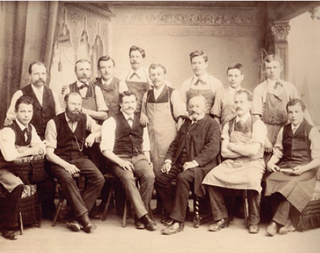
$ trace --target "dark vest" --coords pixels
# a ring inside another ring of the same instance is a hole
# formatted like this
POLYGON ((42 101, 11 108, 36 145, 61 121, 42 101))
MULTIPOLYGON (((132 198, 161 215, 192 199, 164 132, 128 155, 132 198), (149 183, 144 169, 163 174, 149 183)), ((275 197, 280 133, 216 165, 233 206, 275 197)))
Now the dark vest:
POLYGON ((86 128, 86 124, 87 118, 85 114, 81 113, 81 119, 78 123, 75 132, 71 131, 66 120, 65 113, 61 113, 54 118, 54 121, 56 125, 57 133, 57 147, 55 150, 55 154, 62 158, 66 160, 76 159, 84 156, 83 152, 82 152, 84 145, 85 138, 87 137, 86 128))
POLYGON ((21 90, 23 94, 32 98, 33 98, 34 102, 33 109, 34 107, 33 119, 32 117, 31 123, 35 128, 38 134, 43 141, 44 138, 45 131, 47 123, 47 122, 55 116, 55 103, 53 95, 52 90, 44 86, 43 92, 43 96, 42 107, 40 104, 30 84, 22 88, 21 90))
POLYGON ((122 113, 118 113, 114 118, 116 122, 115 142, 114 149, 114 154, 119 155, 135 156, 141 154, 142 154, 143 132, 143 128, 139 122, 139 114, 135 112, 134 120, 132 128, 130 126, 122 113))
POLYGON ((101 79, 97 79, 96 83, 94 83, 100 87, 106 104, 109 110, 108 113, 109 117, 110 117, 114 116, 120 112, 119 97, 119 88, 120 80, 114 77, 110 84, 106 86, 102 85, 102 81, 101 79))
MULTIPOLYGON (((28 137, 26 141, 25 139, 25 135, 24 133, 16 122, 17 121, 13 121, 13 123, 9 126, 8 127, 12 129, 14 131, 15 135, 15 146, 29 146, 31 142, 31 138, 32 128, 30 124, 28 126, 28 130, 27 135, 28 137)), ((12 163, 14 162, 7 162, 4 158, 1 151, 0 152, 0 167, 4 165, 14 164, 12 163)))
POLYGON ((283 142, 282 140, 283 148, 283 156, 279 163, 279 167, 288 168, 293 168, 299 165, 304 165, 308 163, 312 160, 311 155, 310 145, 311 143, 309 139, 309 134, 312 128, 312 126, 308 124, 304 119, 303 121, 293 135, 291 124, 284 125, 283 136, 283 142))
MULTIPOLYGON (((85 97, 82 97, 82 107, 88 109, 92 110, 97 111, 97 107, 95 89, 95 85, 91 82, 89 82, 89 83, 86 95, 85 97)), ((76 82, 69 85, 70 92, 76 92, 80 94, 80 91, 77 85, 77 82, 76 82)))

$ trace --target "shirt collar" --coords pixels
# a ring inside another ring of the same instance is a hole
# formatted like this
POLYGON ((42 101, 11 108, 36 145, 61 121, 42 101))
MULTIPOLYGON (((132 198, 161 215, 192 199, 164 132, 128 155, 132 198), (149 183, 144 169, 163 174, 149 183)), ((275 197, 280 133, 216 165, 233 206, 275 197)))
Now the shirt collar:
POLYGON ((105 81, 101 78, 102 85, 106 85, 105 86, 109 85, 112 81, 114 77, 111 78, 107 81, 105 81))
POLYGON ((134 114, 129 115, 123 112, 121 108, 121 111, 127 121, 129 118, 135 119, 134 118, 134 114))
POLYGON ((143 78, 143 77, 145 73, 144 69, 141 67, 139 69, 135 71, 131 69, 128 76, 130 80, 132 75, 134 73, 135 73, 141 78, 139 79, 143 78))
POLYGON ((235 93, 239 90, 242 89, 241 84, 239 87, 235 89, 230 86, 228 86, 228 92, 231 93, 235 93))
MULTIPOLYGON (((78 88, 83 85, 85 84, 77 80, 77 82, 76 83, 78 88)), ((88 83, 84 83, 87 85, 88 85, 88 83)))
POLYGON ((17 124, 22 131, 26 129, 28 129, 28 125, 26 126, 25 126, 17 119, 15 120, 17 124))
POLYGON ((195 84, 198 80, 199 79, 200 79, 206 83, 207 85, 208 81, 208 74, 206 71, 202 76, 198 77, 194 75, 193 78, 193 82, 191 83, 195 84))
POLYGON ((294 129, 297 130, 300 126, 302 122, 298 125, 296 126, 295 127, 292 123, 291 125, 291 129, 294 130, 294 129))
POLYGON ((160 86, 160 89, 153 88, 155 94, 161 94, 164 89, 165 85, 164 83, 161 88, 160 86))
POLYGON ((240 120, 244 123, 245 122, 246 122, 251 115, 250 112, 247 112, 243 117, 241 120, 240 118, 238 115, 236 118, 236 122, 237 124, 240 120))
POLYGON ((35 87, 32 83, 31 86, 35 94, 36 92, 40 93, 39 92, 42 94, 43 94, 44 86, 43 84, 40 88, 35 87))

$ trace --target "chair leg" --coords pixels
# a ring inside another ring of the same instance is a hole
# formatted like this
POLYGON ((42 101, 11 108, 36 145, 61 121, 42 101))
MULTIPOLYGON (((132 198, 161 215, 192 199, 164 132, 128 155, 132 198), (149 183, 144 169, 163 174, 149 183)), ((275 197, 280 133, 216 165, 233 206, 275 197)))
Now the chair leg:
POLYGON ((193 220, 194 228, 199 228, 200 226, 200 222, 201 218, 200 220, 199 207, 199 198, 196 196, 194 196, 194 215, 193 220))
POLYGON ((112 196, 114 191, 114 186, 112 181, 111 184, 108 196, 106 205, 103 211, 101 218, 102 221, 105 221, 107 216, 108 211, 112 196))
POLYGON ((248 195, 247 190, 243 190, 243 201, 244 215, 245 225, 247 229, 248 227, 248 220, 249 212, 248 199, 248 195))
POLYGON ((19 212, 19 221, 20 235, 23 235, 23 229, 24 231, 23 223, 22 214, 23 213, 19 212))
POLYGON ((128 204, 127 197, 126 195, 124 205, 124 209, 122 221, 122 226, 123 228, 126 227, 127 212, 127 206, 128 204))
POLYGON ((55 227, 57 220, 59 214, 61 210, 63 204, 64 198, 60 198, 59 201, 55 215, 53 221, 51 225, 53 227, 55 227))

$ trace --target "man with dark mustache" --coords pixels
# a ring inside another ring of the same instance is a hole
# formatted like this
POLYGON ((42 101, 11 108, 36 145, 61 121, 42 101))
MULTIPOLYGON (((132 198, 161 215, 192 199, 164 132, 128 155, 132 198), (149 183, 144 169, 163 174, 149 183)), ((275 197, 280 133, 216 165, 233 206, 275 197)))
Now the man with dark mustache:
POLYGON ((206 108, 206 99, 202 96, 196 96, 190 99, 188 107, 189 116, 179 130, 176 137, 170 145, 166 155, 165 160, 160 172, 156 174, 156 178, 155 187, 165 209, 168 218, 165 224, 168 226, 160 232, 165 235, 170 235, 182 231, 184 227, 190 188, 199 197, 204 197, 204 193, 201 187, 201 183, 204 177, 211 169, 217 165, 217 158, 220 148, 220 128, 216 120, 205 114, 206 108), (177 180, 175 193, 171 183, 173 179, 177 180))
POLYGON ((233 189, 248 190, 249 217, 248 218, 249 233, 254 234, 259 232, 260 213, 261 185, 261 180, 265 169, 265 165, 263 157, 264 149, 264 141, 267 134, 267 129, 263 122, 255 117, 250 112, 252 101, 252 95, 250 91, 242 89, 237 91, 234 98, 237 116, 224 125, 222 132, 221 156, 225 159, 221 164, 210 171, 203 180, 203 184, 207 186, 207 190, 209 195, 213 218, 213 222, 209 227, 209 231, 216 232, 229 225, 228 214, 222 192, 222 188, 233 189))
POLYGON ((88 115, 81 112, 82 106, 82 99, 80 94, 76 92, 72 92, 65 95, 66 108, 66 112, 58 115, 48 122, 46 131, 47 153, 47 158, 51 163, 51 172, 54 177, 58 179, 62 187, 62 191, 71 207, 75 218, 81 224, 79 225, 74 219, 67 224, 70 229, 74 231, 80 231, 81 226, 86 233, 90 233, 95 229, 95 225, 91 223, 88 213, 92 208, 104 184, 104 177, 91 160, 86 157, 83 152, 84 147, 90 147, 101 134, 101 127, 88 115), (86 186, 81 195, 76 183, 72 176, 74 173, 79 173, 86 178, 86 186), (89 136, 87 132, 91 133, 89 136))

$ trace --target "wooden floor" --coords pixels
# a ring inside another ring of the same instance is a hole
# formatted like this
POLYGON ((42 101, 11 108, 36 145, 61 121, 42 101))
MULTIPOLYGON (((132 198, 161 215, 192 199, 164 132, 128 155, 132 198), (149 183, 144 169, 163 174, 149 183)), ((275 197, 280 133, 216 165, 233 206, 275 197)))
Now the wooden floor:
POLYGON ((63 222, 58 222, 55 228, 53 228, 50 221, 44 220, 41 228, 34 227, 26 228, 22 236, 19 235, 17 241, 9 241, 0 236, 0 253, 87 253, 163 253, 222 253, 226 252, 249 253, 284 253, 288 252, 293 253, 320 253, 320 229, 316 229, 303 232, 295 232, 285 235, 277 235, 273 237, 268 237, 265 232, 267 224, 261 224, 260 229, 260 233, 256 235, 252 235, 248 233, 244 226, 244 220, 236 218, 230 223, 229 227, 215 233, 208 231, 208 224, 201 225, 199 229, 195 229, 190 221, 186 222, 184 231, 174 235, 167 236, 161 235, 160 231, 164 226, 160 224, 159 217, 155 216, 158 225, 156 231, 151 232, 144 230, 136 230, 133 223, 133 219, 128 219, 128 223, 126 228, 121 228, 121 219, 112 212, 105 221, 96 220, 94 221, 98 228, 91 234, 87 234, 83 231, 77 232, 71 232, 63 222))

